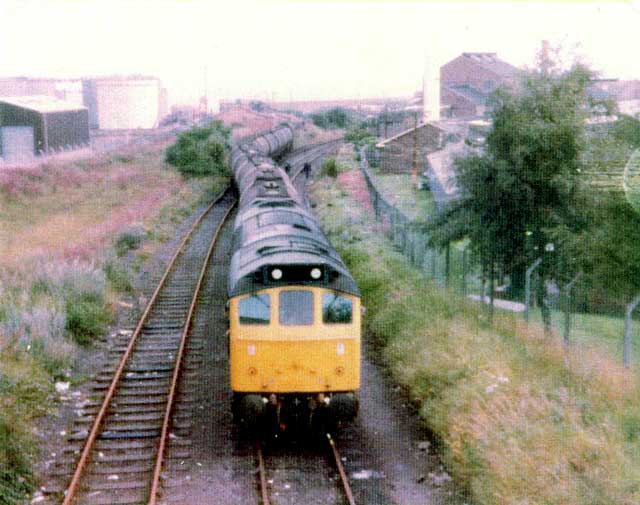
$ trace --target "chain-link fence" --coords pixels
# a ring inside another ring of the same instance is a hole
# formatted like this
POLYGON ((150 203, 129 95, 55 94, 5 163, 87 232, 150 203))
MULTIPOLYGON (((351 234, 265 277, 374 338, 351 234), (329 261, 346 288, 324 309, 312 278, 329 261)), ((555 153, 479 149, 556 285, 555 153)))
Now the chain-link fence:
POLYGON ((441 287, 450 287, 458 290, 464 294, 479 287, 481 281, 477 273, 471 270, 468 251, 465 246, 452 246, 441 249, 437 249, 429 246, 429 235, 423 224, 414 221, 399 209, 387 201, 377 187, 370 169, 364 147, 360 153, 360 161, 359 168, 365 180, 376 220, 380 222, 383 228, 398 250, 402 252, 414 266, 418 268, 431 278, 441 287))
MULTIPOLYGON (((640 355, 640 329, 633 325, 632 312, 640 303, 640 297, 627 305, 626 318, 601 316, 581 313, 577 310, 576 292, 580 281, 580 275, 565 285, 557 285, 552 282, 541 287, 537 279, 536 262, 529 273, 524 303, 502 300, 498 295, 494 301, 496 307, 523 313, 527 322, 543 324, 540 310, 536 310, 536 300, 542 298, 550 314, 551 330, 568 345, 577 342, 603 346, 628 367, 633 357, 640 355), (538 298, 536 290, 544 289, 544 295, 538 298)), ((488 286, 466 246, 459 243, 439 250, 429 246, 429 235, 423 224, 414 221, 387 200, 381 193, 369 166, 367 153, 364 148, 360 152, 359 168, 365 180, 375 217, 397 249, 403 253, 413 265, 430 277, 441 287, 448 287, 464 295, 468 295, 478 301, 489 301, 487 290, 488 286)))

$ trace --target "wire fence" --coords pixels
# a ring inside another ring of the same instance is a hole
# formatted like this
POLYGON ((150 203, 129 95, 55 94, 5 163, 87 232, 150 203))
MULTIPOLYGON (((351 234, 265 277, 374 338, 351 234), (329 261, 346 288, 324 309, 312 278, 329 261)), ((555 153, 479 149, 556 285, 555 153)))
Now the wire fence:
POLYGON ((434 248, 429 246, 429 234, 425 229, 424 225, 411 219, 399 209, 387 201, 376 185, 375 178, 371 172, 364 147, 361 151, 359 168, 365 180, 376 220, 382 224, 383 228, 398 250, 408 258, 412 265, 419 269, 432 279, 441 287, 451 287, 465 294, 471 289, 477 289, 480 282, 479 276, 470 268, 471 264, 467 248, 452 246, 441 249, 434 248))
MULTIPOLYGON (((467 247, 460 244, 438 249, 429 246, 429 235, 423 224, 414 221, 387 200, 378 188, 368 162, 364 147, 360 152, 359 168, 364 178, 376 219, 397 249, 405 255, 409 261, 442 288, 447 287, 478 301, 489 302, 486 283, 477 264, 467 247)), ((640 356, 640 330, 637 324, 633 327, 632 311, 640 305, 640 297, 629 304, 624 318, 582 314, 575 311, 576 285, 580 279, 576 278, 564 286, 544 286, 544 301, 551 314, 551 329, 568 346, 576 342, 602 345, 609 350, 614 357, 621 359, 626 366, 630 366, 633 356, 640 356)), ((502 300, 497 297, 493 300, 496 307, 516 312, 523 312, 527 322, 542 324, 541 311, 534 311, 539 285, 535 278, 535 263, 531 271, 531 282, 527 288, 525 303, 502 300)))

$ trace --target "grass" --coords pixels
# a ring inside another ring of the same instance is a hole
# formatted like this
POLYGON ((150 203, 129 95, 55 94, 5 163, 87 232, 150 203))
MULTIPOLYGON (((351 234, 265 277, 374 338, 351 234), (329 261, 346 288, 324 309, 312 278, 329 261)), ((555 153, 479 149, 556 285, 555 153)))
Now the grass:
MULTIPOLYGON (((417 406, 422 419, 439 440, 443 460, 470 503, 484 505, 538 504, 559 505, 634 504, 640 502, 640 428, 640 379, 608 355, 593 348, 575 345, 567 353, 558 337, 546 336, 539 324, 525 325, 519 315, 498 313, 491 328, 488 324, 485 308, 468 301, 450 291, 439 289, 405 260, 380 233, 361 208, 332 181, 324 179, 315 184, 311 193, 324 228, 358 281, 367 311, 364 319, 365 334, 398 383, 417 406)), ((613 335, 618 331, 601 318, 602 332, 613 335)))
POLYGON ((38 457, 33 431, 40 417, 56 407, 54 382, 61 379, 74 381, 72 369, 79 345, 87 345, 104 332, 113 317, 113 304, 119 297, 135 295, 132 270, 154 254, 164 241, 175 234, 176 225, 228 182, 222 177, 184 180, 162 162, 165 144, 158 143, 87 161, 0 173, 0 353, 0 503, 21 503, 38 482, 31 469, 31 462, 38 457))
MULTIPOLYGON (((624 318, 603 315, 572 313, 571 318, 570 341, 585 347, 594 349, 600 352, 605 353, 618 363, 622 363, 623 352, 624 318)), ((632 361, 640 364, 640 321, 636 318, 632 325, 632 361)), ((564 313, 560 311, 552 311, 552 326, 560 338, 563 334, 564 328, 564 313)), ((531 310, 531 320, 537 324, 542 325, 540 310, 531 310)), ((640 368, 636 365, 639 372, 640 368)))
POLYGON ((435 212, 435 201, 430 191, 416 189, 410 174, 375 174, 375 182, 380 192, 390 204, 395 206, 411 219, 420 221, 431 215, 435 212))

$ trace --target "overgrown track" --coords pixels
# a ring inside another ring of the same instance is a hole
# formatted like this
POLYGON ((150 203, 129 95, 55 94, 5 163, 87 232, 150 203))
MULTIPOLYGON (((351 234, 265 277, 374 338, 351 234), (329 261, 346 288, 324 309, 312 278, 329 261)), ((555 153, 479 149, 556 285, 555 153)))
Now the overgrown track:
POLYGON ((179 380, 184 353, 188 350, 192 358, 199 350, 188 343, 189 332, 200 289, 217 236, 236 201, 229 189, 203 212, 180 245, 133 332, 120 332, 117 343, 111 348, 109 360, 97 377, 95 390, 105 391, 103 400, 91 403, 86 407, 85 414, 77 423, 78 430, 71 438, 86 439, 65 494, 63 503, 110 504, 156 503, 164 462, 167 457, 182 458, 188 456, 188 438, 181 436, 183 431, 188 430, 190 419, 172 415, 177 398, 182 404, 191 402, 189 390, 180 390, 179 380))

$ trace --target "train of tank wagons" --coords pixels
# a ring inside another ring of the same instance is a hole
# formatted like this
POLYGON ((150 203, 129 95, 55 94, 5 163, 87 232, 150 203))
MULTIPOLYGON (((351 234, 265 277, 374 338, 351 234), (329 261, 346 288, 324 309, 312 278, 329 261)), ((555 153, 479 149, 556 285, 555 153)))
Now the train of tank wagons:
POLYGON ((239 202, 233 230, 232 255, 228 278, 229 356, 234 419, 248 430, 266 429, 277 435, 293 427, 308 426, 315 430, 331 431, 355 418, 358 410, 357 392, 360 385, 361 311, 359 290, 353 278, 292 182, 287 171, 278 165, 278 160, 291 151, 293 143, 293 129, 286 124, 240 144, 231 151, 231 166, 239 195, 239 202))

